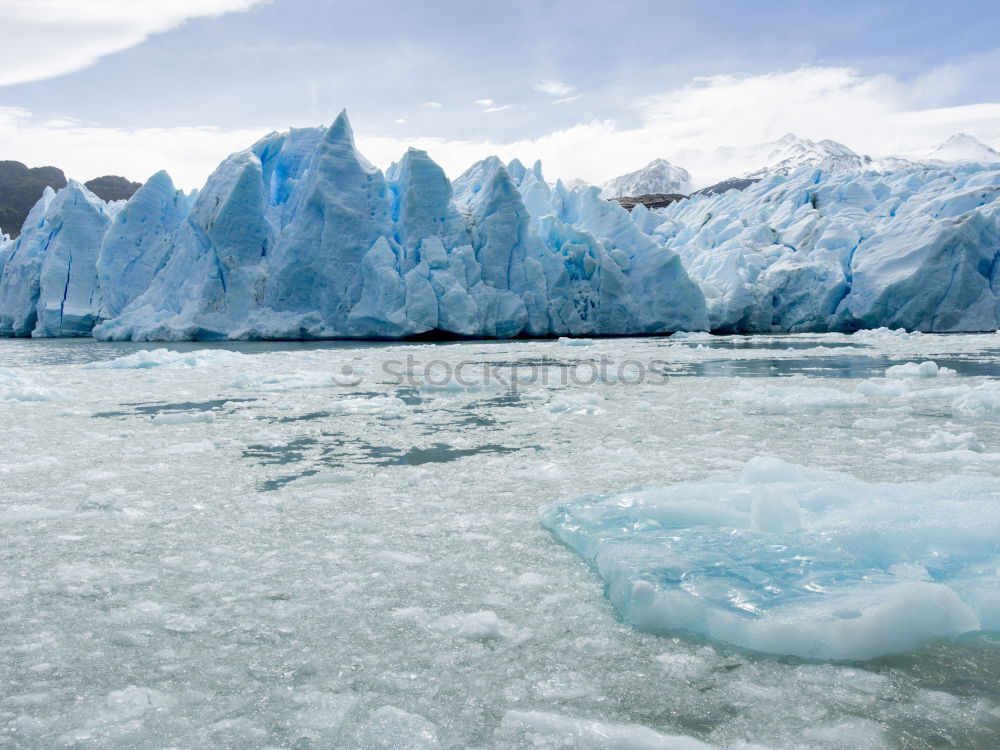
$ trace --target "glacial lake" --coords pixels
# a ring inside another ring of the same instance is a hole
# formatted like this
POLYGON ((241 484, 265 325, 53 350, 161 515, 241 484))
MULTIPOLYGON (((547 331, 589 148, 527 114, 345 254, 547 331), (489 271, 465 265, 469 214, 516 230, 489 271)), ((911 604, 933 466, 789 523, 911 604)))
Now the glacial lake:
POLYGON ((698 631, 646 632, 624 622, 605 594, 601 575, 539 523, 540 508, 572 498, 736 476, 753 459, 770 456, 799 467, 839 472, 869 483, 921 485, 952 477, 995 483, 1000 517, 1000 336, 879 333, 645 338, 387 343, 102 343, 85 340, 0 340, 0 748, 151 748, 410 748, 669 747, 661 738, 682 735, 718 748, 996 748, 1000 730, 1000 634, 986 615, 980 629, 864 660, 820 660, 746 650, 698 631))

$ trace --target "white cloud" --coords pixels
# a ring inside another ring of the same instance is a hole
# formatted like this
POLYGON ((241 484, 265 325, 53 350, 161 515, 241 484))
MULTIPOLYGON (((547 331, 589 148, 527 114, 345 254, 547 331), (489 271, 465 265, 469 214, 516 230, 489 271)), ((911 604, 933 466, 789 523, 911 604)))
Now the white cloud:
POLYGON ((176 28, 192 18, 216 16, 231 12, 245 11, 268 0, 0 0, 0 27, 3 31, 4 62, 0 69, 0 86, 45 79, 88 67, 102 57, 140 44, 153 34, 176 28))
POLYGON ((473 103, 481 108, 483 112, 488 113, 500 112, 511 108, 512 104, 501 105, 497 105, 495 100, 486 98, 488 99, 482 99, 474 100, 473 103))
POLYGON ((574 87, 562 82, 555 80, 547 79, 541 81, 534 85, 534 90, 547 95, 565 100, 568 96, 574 92, 574 87))
MULTIPOLYGON (((908 84, 888 76, 864 76, 847 68, 809 68, 761 76, 723 76, 696 80, 687 86, 662 93, 637 104, 638 126, 623 129, 610 119, 582 123, 534 138, 508 142, 369 136, 357 131, 359 149, 372 161, 383 167, 398 159, 408 146, 425 149, 453 177, 477 160, 494 153, 506 160, 516 157, 527 163, 541 157, 549 179, 579 177, 595 183, 638 168, 661 155, 688 169, 699 183, 707 184, 759 165, 739 163, 738 148, 778 138, 788 131, 813 139, 832 138, 873 156, 922 153, 956 132, 968 132, 994 146, 1000 146, 1000 101, 949 107, 930 106, 925 80, 908 84)), ((82 179, 113 172, 139 180, 163 167, 185 188, 198 187, 227 153, 249 146, 268 129, 223 130, 203 127, 128 130, 64 121, 41 121, 22 110, 0 108, 0 143, 17 144, 16 152, 7 155, 33 166, 53 164, 82 179)), ((475 103, 484 110, 497 106, 492 100, 475 103)))
POLYGON ((230 130, 207 127, 184 127, 135 129, 113 128, 67 120, 41 120, 23 109, 0 107, 0 143, 17 145, 4 157, 18 160, 32 167, 50 165, 62 168, 68 177, 84 181, 106 174, 118 174, 141 182, 160 169, 166 169, 179 187, 186 189, 201 187, 214 167, 231 153, 249 146, 273 128, 230 130))
POLYGON ((443 104, 439 102, 435 101, 428 101, 423 103, 424 107, 435 109, 439 109, 443 108, 443 104))

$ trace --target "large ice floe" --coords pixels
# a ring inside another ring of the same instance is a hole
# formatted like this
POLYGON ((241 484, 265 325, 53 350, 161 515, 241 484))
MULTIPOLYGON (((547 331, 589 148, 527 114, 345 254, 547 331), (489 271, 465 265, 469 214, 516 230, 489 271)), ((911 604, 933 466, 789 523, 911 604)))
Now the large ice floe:
POLYGON ((542 523, 589 562, 605 580, 609 598, 627 623, 652 631, 686 630, 755 650, 818 659, 863 659, 908 649, 929 638, 1000 628, 998 488, 994 479, 953 479, 931 484, 868 484, 846 475, 800 467, 775 459, 759 458, 748 462, 739 476, 585 498, 546 507, 542 523))
POLYGON ((224 160, 197 195, 178 193, 165 173, 156 174, 125 204, 105 204, 77 182, 39 199, 17 240, 0 243, 0 336, 93 336, 106 340, 404 338, 425 334, 470 337, 639 334, 708 330, 720 332, 848 331, 883 326, 925 331, 993 331, 1000 325, 999 166, 969 163, 935 166, 903 164, 891 172, 809 166, 768 177, 742 191, 696 196, 653 211, 639 205, 630 213, 592 188, 547 184, 539 167, 485 158, 452 182, 425 152, 411 149, 384 173, 357 152, 346 113, 330 126, 275 133, 224 160))

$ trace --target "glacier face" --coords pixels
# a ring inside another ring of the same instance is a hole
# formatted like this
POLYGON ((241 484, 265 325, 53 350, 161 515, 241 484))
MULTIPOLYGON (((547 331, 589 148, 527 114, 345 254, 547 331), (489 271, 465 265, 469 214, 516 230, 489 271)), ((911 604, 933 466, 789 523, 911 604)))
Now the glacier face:
POLYGON ((642 228, 679 253, 708 300, 711 331, 726 332, 846 331, 884 326, 924 331, 993 331, 1000 325, 1000 168, 977 165, 958 165, 947 168, 916 167, 892 173, 800 170, 788 176, 772 176, 742 190, 675 203, 650 215, 646 211, 632 217, 642 228))
POLYGON ((0 283, 0 335, 51 337, 89 335, 96 319, 95 294, 96 288, 95 277, 98 254, 113 211, 121 206, 105 204, 77 181, 70 181, 67 187, 55 194, 49 187, 28 216, 19 239, 5 245, 0 283))
POLYGON ((86 336, 112 340, 402 338, 428 333, 473 337, 646 334, 686 330, 726 332, 846 331, 887 326, 927 331, 991 331, 1000 326, 999 212, 1000 166, 984 164, 918 165, 899 160, 889 172, 871 170, 836 144, 784 139, 774 148, 807 165, 769 175, 742 191, 696 196, 659 210, 636 206, 631 215, 595 188, 547 184, 539 166, 485 158, 452 182, 424 151, 411 150, 384 173, 358 154, 345 113, 330 127, 274 133, 224 161, 196 196, 177 192, 166 173, 157 173, 127 203, 105 204, 78 183, 42 196, 17 240, 0 242, 0 336, 86 336))
POLYGON ((171 256, 149 286, 118 315, 96 327, 94 334, 103 339, 342 338, 396 339, 434 331, 463 336, 509 337, 519 335, 648 333, 705 327, 708 318, 702 294, 685 272, 678 256, 637 230, 625 211, 598 198, 596 189, 551 190, 537 165, 531 170, 488 157, 451 183, 424 151, 411 150, 384 174, 358 154, 344 113, 328 130, 310 129, 272 135, 226 160, 209 180, 179 227, 170 233, 171 256), (559 211, 572 225, 555 220, 543 226, 537 217, 559 211))

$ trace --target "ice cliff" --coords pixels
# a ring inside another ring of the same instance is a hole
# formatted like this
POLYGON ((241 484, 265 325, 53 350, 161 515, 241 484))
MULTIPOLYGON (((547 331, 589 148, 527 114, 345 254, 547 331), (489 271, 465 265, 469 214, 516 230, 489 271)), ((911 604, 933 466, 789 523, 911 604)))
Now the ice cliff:
POLYGON ((705 327, 708 318, 702 294, 685 272, 678 256, 636 229, 626 212, 599 199, 596 189, 558 197, 558 208, 582 213, 572 226, 553 217, 544 229, 528 205, 548 214, 557 208, 542 175, 489 158, 473 166, 452 184, 426 153, 412 149, 384 174, 357 152, 346 115, 342 114, 329 129, 306 129, 268 136, 246 151, 232 155, 212 175, 183 220, 173 227, 183 206, 167 202, 168 190, 146 199, 150 206, 134 210, 156 216, 156 236, 137 235, 108 247, 108 269, 132 268, 124 257, 143 241, 141 269, 125 281, 100 282, 128 290, 116 308, 108 305, 94 334, 103 339, 336 338, 395 339, 433 331, 462 336, 646 333, 705 327))
POLYGON ((884 326, 924 331, 993 331, 1000 325, 1000 167, 969 164, 938 168, 919 166, 891 173, 842 171, 831 174, 807 168, 786 176, 773 176, 742 190, 675 203, 655 214, 634 209, 633 220, 668 248, 676 250, 708 299, 711 331, 726 332, 847 331, 884 326))
POLYGON ((75 181, 58 193, 48 190, 29 215, 19 239, 0 242, 0 336, 93 336, 111 340, 376 338, 395 339, 427 333, 476 337, 663 333, 680 330, 749 331, 818 331, 887 326, 933 331, 994 330, 1000 325, 998 213, 1000 167, 974 164, 905 167, 893 172, 805 168, 764 179, 743 191, 700 196, 652 211, 639 206, 630 214, 592 188, 547 184, 539 167, 487 157, 452 182, 426 153, 412 149, 383 174, 357 151, 346 113, 330 127, 275 133, 224 160, 197 195, 179 193, 164 172, 153 176, 127 203, 104 203, 75 181))

